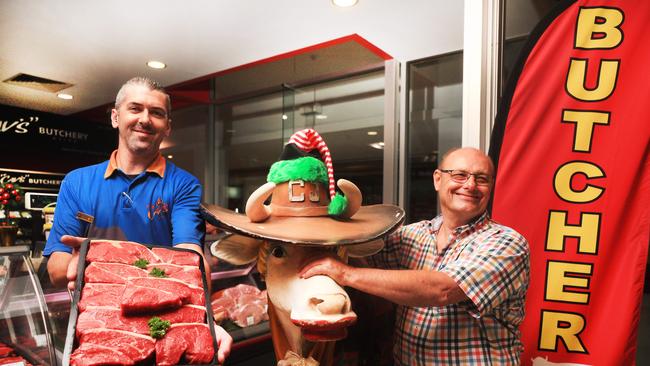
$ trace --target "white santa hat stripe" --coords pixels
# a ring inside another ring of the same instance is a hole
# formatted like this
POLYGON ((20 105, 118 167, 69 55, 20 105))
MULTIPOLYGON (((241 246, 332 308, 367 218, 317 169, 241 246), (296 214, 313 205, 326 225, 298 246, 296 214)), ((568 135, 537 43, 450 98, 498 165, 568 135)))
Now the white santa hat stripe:
POLYGON ((317 148, 326 166, 328 174, 329 188, 330 198, 333 199, 335 195, 335 187, 332 161, 329 149, 320 135, 314 129, 305 129, 295 133, 290 137, 289 142, 295 144, 300 149, 306 152, 317 148))

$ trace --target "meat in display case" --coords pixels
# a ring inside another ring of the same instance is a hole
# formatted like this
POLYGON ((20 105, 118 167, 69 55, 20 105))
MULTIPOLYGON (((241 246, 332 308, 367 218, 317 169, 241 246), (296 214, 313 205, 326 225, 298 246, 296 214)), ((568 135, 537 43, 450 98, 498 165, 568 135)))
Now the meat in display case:
POLYGON ((0 247, 0 365, 56 365, 55 353, 52 341, 48 312, 40 284, 29 258, 30 250, 28 246, 11 246, 9 247, 0 247))

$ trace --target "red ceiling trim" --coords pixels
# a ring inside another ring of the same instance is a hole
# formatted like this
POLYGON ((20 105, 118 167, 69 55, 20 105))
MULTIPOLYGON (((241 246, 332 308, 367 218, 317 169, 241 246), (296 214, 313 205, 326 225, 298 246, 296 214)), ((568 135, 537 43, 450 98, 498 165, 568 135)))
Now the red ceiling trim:
POLYGON ((342 37, 310 46, 266 58, 237 66, 210 74, 169 86, 167 89, 181 86, 203 80, 215 77, 249 68, 295 56, 301 54, 306 53, 351 41, 356 42, 381 58, 385 60, 391 60, 393 57, 365 39, 357 34, 354 34, 342 37))

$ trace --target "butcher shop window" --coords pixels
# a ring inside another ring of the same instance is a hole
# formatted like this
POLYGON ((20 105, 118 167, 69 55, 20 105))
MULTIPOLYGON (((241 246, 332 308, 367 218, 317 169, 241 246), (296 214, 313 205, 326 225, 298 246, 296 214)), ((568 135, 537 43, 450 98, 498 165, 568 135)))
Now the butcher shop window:
POLYGON ((311 84, 285 85, 277 92, 217 105, 215 113, 217 146, 216 156, 218 171, 215 178, 218 182, 216 189, 221 191, 216 203, 243 212, 247 198, 253 191, 266 182, 266 176, 270 167, 280 156, 283 146, 294 131, 312 127, 320 133, 331 151, 336 179, 345 178, 357 184, 363 193, 363 204, 381 203, 382 198, 384 99, 384 70, 378 68, 366 72, 311 84))

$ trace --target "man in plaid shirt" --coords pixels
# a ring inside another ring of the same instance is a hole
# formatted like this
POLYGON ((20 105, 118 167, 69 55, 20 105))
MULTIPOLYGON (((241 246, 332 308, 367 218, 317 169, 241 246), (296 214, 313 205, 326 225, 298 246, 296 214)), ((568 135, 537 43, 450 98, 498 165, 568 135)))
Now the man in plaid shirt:
POLYGON ((424 221, 401 227, 389 237, 384 250, 369 259, 370 264, 383 269, 351 267, 332 258, 323 259, 306 266, 301 273, 302 278, 319 274, 328 275, 339 283, 389 300, 398 304, 396 322, 394 358, 397 365, 518 365, 523 348, 520 338, 519 326, 524 318, 524 302, 529 280, 529 251, 527 241, 517 232, 490 219, 486 211, 494 180, 494 167, 489 157, 472 147, 449 151, 433 174, 433 182, 439 198, 441 215, 429 221, 424 221))

